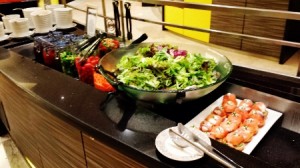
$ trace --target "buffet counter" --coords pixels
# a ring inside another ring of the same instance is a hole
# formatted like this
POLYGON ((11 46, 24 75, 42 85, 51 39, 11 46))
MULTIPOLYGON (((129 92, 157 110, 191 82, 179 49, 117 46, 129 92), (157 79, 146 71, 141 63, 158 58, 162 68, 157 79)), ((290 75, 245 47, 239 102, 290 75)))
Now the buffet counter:
POLYGON ((231 77, 217 89, 208 95, 197 100, 180 104, 150 104, 131 100, 120 93, 110 94, 102 92, 71 77, 40 64, 29 58, 33 43, 29 43, 20 47, 9 49, 0 48, 0 84, 1 118, 8 130, 12 138, 22 153, 37 167, 154 167, 218 167, 217 162, 207 156, 201 159, 190 162, 180 162, 169 159, 159 153, 155 146, 155 139, 159 132, 169 127, 175 126, 177 122, 186 123, 222 95, 229 92, 236 94, 240 98, 247 98, 257 101, 264 101, 269 108, 284 113, 281 117, 258 144, 250 155, 238 151, 211 139, 212 145, 224 153, 244 167, 297 167, 300 163, 300 92, 299 88, 300 82, 298 78, 283 76, 235 66, 231 77))

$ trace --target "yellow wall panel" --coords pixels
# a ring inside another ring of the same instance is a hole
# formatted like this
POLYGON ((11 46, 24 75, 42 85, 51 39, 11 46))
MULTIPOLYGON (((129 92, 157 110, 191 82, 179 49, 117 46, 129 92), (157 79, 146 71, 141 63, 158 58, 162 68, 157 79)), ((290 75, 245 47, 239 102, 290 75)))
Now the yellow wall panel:
MULTIPOLYGON (((209 29, 210 28, 211 20, 211 11, 206 10, 194 9, 185 8, 184 11, 184 25, 187 26, 199 28, 209 29)), ((207 33, 196 31, 184 29, 184 35, 192 38, 206 42, 209 42, 209 33, 207 33)), ((185 2, 202 3, 212 4, 212 0, 185 0, 185 2)))
MULTIPOLYGON (((169 6, 165 6, 165 22, 172 23, 176 24, 183 25, 183 9, 181 8, 169 6)), ((167 29, 180 34, 183 34, 183 29, 169 26, 165 26, 166 29, 167 27, 167 29)))

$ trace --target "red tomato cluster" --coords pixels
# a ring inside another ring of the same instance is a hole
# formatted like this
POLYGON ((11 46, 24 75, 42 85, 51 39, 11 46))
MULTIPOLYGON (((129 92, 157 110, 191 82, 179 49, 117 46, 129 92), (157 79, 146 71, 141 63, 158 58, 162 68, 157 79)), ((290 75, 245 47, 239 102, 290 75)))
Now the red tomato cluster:
POLYGON ((99 57, 97 56, 91 56, 86 59, 82 59, 82 57, 77 57, 75 60, 76 69, 77 69, 79 77, 80 80, 88 84, 91 84, 91 86, 94 82, 93 75, 95 71, 95 68, 99 61, 99 57))
POLYGON ((223 98, 221 106, 217 106, 211 113, 211 114, 207 116, 205 120, 200 123, 200 130, 209 134, 210 138, 215 139, 228 145, 234 148, 239 150, 243 150, 246 143, 250 142, 253 136, 257 134, 258 130, 263 126, 264 126, 267 115, 266 106, 263 102, 257 102, 253 103, 251 100, 247 99, 242 100, 239 104, 235 95, 231 93, 227 93, 223 98))
POLYGON ((54 64, 56 53, 55 54, 55 49, 52 47, 48 47, 50 48, 46 48, 43 50, 43 54, 44 64, 48 66, 52 66, 54 64))
POLYGON ((120 47, 120 44, 118 40, 116 39, 110 38, 107 38, 103 39, 99 45, 99 48, 100 56, 104 56, 107 53, 114 49, 116 49, 120 47))
POLYGON ((106 92, 110 92, 115 91, 115 90, 102 75, 96 72, 95 68, 98 63, 100 58, 97 56, 90 56, 90 57, 86 59, 82 59, 81 57, 76 57, 75 62, 76 68, 78 72, 79 78, 82 81, 88 84, 94 85, 95 88, 102 91, 106 92))

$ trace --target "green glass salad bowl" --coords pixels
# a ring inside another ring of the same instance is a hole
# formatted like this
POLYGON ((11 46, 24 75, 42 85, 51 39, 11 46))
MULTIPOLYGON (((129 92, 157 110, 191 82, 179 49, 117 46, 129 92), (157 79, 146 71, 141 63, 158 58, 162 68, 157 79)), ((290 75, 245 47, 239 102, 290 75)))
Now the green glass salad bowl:
MULTIPOLYGON (((145 51, 143 48, 155 45, 156 46, 164 46, 168 43, 142 43, 140 44, 130 45, 126 47, 114 50, 101 58, 97 67, 99 71, 107 80, 110 84, 114 86, 117 91, 125 92, 128 96, 138 100, 154 103, 181 103, 186 101, 195 100, 208 94, 221 85, 231 74, 233 66, 229 59, 225 56, 207 46, 203 45, 177 44, 167 44, 173 46, 177 46, 179 50, 175 49, 176 61, 184 58, 181 57, 188 57, 185 59, 193 60, 194 59, 183 54, 200 54, 204 59, 213 60, 214 65, 211 69, 215 75, 214 77, 214 81, 201 86, 197 85, 188 86, 184 88, 176 89, 175 85, 178 86, 178 82, 174 83, 171 88, 158 89, 140 88, 135 85, 126 84, 125 79, 133 73, 124 74, 120 74, 120 64, 124 64, 124 57, 128 57, 126 59, 130 59, 130 55, 134 55, 142 50, 145 51)), ((160 52, 171 53, 174 57, 174 49, 159 49, 165 47, 156 47, 155 50, 164 50, 160 52)), ((134 69, 142 69, 138 66, 143 66, 145 60, 150 58, 142 58, 140 62, 133 66, 134 69)), ((181 78, 175 75, 182 75, 181 70, 180 73, 174 75, 170 81, 174 81, 174 79, 181 78)), ((165 57, 161 64, 166 64, 166 62, 170 60, 168 55, 165 57)), ((146 76, 143 71, 142 73, 146 78, 150 76, 150 79, 145 82, 150 83, 152 74, 146 76)), ((134 83, 134 80, 139 80, 139 77, 133 77, 129 83, 134 83)), ((183 75, 187 74, 191 70, 185 70, 183 75)), ((188 81, 192 80, 191 77, 185 79, 188 81)), ((126 66, 122 68, 127 72, 126 66)), ((188 64, 194 64, 194 62, 192 61, 188 64)), ((169 70, 169 73, 174 71, 176 70, 169 70)), ((150 49, 147 53, 149 56, 149 51, 154 49, 150 49)), ((152 82, 151 85, 158 82, 152 82)), ((203 63, 200 67, 204 67, 203 63)), ((150 66, 153 70, 153 65, 150 66)), ((164 83, 164 80, 159 82, 164 83)), ((156 57, 150 54, 151 56, 156 57)))

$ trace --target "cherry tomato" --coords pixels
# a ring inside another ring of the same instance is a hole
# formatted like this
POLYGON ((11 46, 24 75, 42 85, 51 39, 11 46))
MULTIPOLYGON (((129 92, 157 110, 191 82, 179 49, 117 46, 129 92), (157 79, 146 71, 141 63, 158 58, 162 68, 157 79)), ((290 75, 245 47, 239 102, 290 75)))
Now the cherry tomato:
POLYGON ((120 48, 119 47, 120 45, 118 40, 116 39, 108 38, 104 38, 106 39, 103 39, 99 45, 98 49, 99 48, 100 55, 103 56, 107 53, 114 49, 120 48))
POLYGON ((96 60, 93 60, 90 62, 93 66, 94 64, 94 68, 98 63, 100 61, 96 60))
POLYGON ((97 56, 91 56, 87 58, 83 58, 79 57, 75 58, 75 63, 77 71, 78 71, 79 79, 84 82, 92 85, 94 82, 94 78, 93 73, 94 75, 96 65, 97 65, 100 58, 97 56))
MULTIPOLYGON (((96 60, 98 64, 99 58, 98 56, 90 56, 87 60, 87 62, 92 63, 92 62, 96 62, 96 60)), ((94 63, 93 65, 95 65, 94 63)))

